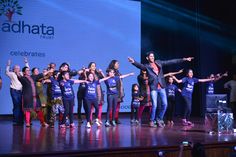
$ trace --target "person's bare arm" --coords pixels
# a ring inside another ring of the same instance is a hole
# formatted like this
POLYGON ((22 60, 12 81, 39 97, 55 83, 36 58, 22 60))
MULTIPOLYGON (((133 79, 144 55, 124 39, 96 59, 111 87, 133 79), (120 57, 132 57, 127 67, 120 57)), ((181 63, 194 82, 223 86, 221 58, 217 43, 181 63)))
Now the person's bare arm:
POLYGON ((164 74, 164 78, 165 77, 171 76, 179 74, 183 72, 183 69, 180 70, 176 72, 170 72, 166 74, 164 74))
POLYGON ((84 83, 88 83, 88 81, 84 80, 82 80, 70 79, 73 80, 75 84, 84 83))
POLYGON ((214 80, 214 77, 213 79, 209 78, 210 79, 200 79, 197 81, 202 82, 209 82, 214 80))
POLYGON ((130 73, 122 75, 121 74, 120 78, 123 78, 134 75, 134 73, 130 73))
POLYGON ((11 60, 9 59, 7 63, 6 70, 5 71, 6 75, 10 77, 10 70, 11 60))
POLYGON ((177 79, 175 76, 172 76, 174 80, 178 83, 182 83, 182 80, 177 79))
POLYGON ((27 57, 24 57, 24 62, 26 67, 30 68, 29 63, 27 57))
POLYGON ((228 72, 225 72, 225 73, 221 75, 219 74, 216 75, 215 81, 217 81, 223 78, 223 77, 227 77, 228 76, 228 72))
POLYGON ((103 82, 104 81, 109 79, 111 77, 109 76, 107 77, 105 77, 101 79, 99 79, 99 83, 103 82))

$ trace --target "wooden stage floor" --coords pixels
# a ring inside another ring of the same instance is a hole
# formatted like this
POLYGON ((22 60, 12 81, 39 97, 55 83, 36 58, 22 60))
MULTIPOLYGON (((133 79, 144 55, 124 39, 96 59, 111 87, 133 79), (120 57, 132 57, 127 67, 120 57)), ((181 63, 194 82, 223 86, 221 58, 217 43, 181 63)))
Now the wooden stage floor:
POLYGON ((172 127, 167 126, 164 128, 151 128, 144 124, 136 126, 130 125, 130 120, 128 116, 123 116, 121 119, 122 124, 115 127, 110 127, 106 128, 104 125, 98 129, 95 125, 90 129, 85 128, 85 123, 80 126, 78 126, 77 120, 75 120, 76 128, 74 129, 59 129, 57 123, 54 128, 46 128, 40 127, 40 124, 38 120, 33 121, 33 124, 31 128, 27 128, 24 126, 13 126, 11 120, 1 120, 0 125, 0 156, 12 155, 16 155, 45 154, 59 154, 63 152, 80 154, 112 151, 117 150, 133 149, 133 150, 153 148, 158 149, 162 149, 174 147, 177 148, 182 141, 190 141, 194 143, 199 142, 206 145, 229 144, 233 145, 236 141, 236 133, 226 134, 215 134, 211 135, 204 130, 204 123, 202 119, 194 119, 195 124, 194 127, 183 127, 178 122, 172 127))

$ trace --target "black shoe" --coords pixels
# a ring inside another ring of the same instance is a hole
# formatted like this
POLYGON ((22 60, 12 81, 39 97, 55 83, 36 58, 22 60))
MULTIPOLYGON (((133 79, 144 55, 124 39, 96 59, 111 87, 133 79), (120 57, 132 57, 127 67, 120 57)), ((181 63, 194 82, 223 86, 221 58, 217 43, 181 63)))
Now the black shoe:
POLYGON ((81 124, 83 124, 83 120, 82 119, 78 119, 78 123, 81 124))
POLYGON ((118 120, 116 120, 115 122, 116 124, 120 124, 122 123, 118 120))
POLYGON ((106 127, 110 127, 111 125, 108 120, 107 122, 106 120, 105 125, 106 127))

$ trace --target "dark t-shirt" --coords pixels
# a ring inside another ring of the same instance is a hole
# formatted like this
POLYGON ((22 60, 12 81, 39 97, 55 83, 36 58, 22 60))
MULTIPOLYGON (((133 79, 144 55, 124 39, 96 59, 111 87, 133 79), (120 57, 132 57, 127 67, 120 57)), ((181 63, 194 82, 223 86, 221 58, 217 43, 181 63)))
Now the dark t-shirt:
POLYGON ((97 85, 101 84, 98 82, 100 81, 92 81, 94 82, 90 82, 86 84, 86 91, 85 98, 89 100, 93 100, 97 99, 97 85))
POLYGON ((166 88, 166 91, 167 97, 175 97, 176 93, 178 89, 178 87, 176 85, 172 84, 168 84, 166 88))
POLYGON ((62 96, 61 88, 60 87, 59 82, 52 77, 50 77, 51 83, 51 89, 52 99, 57 98, 62 96))
POLYGON ((64 80, 60 81, 60 86, 62 94, 63 99, 69 100, 74 99, 74 93, 72 85, 74 84, 74 81, 73 80, 69 80, 65 81, 64 80))
POLYGON ((109 95, 118 94, 117 83, 117 81, 121 78, 118 76, 114 76, 116 77, 112 77, 105 81, 105 83, 107 87, 107 94, 109 95))
POLYGON ((191 98, 192 96, 193 91, 194 87, 194 84, 198 82, 200 80, 196 78, 194 78, 184 77, 182 80, 183 85, 182 96, 185 96, 191 98))
POLYGON ((214 94, 214 83, 213 82, 209 82, 208 84, 207 82, 207 94, 214 94))

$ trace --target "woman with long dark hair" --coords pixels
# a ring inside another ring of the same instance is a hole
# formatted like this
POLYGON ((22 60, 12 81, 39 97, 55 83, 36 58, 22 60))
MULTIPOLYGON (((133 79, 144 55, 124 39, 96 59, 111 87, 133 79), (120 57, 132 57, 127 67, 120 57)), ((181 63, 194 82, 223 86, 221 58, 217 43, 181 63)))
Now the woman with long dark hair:
POLYGON ((139 111, 138 112, 138 117, 140 123, 141 121, 142 115, 145 108, 149 108, 149 115, 151 112, 152 106, 150 92, 150 88, 149 88, 147 72, 143 70, 141 70, 141 71, 137 78, 140 88, 140 92, 143 98, 143 99, 140 103, 139 111))
MULTIPOLYGON (((118 97, 117 102, 115 113, 115 120, 116 124, 120 124, 121 122, 119 120, 119 114, 121 102, 123 102, 123 99, 125 95, 124 93, 124 89, 122 79, 118 79, 117 82, 118 97)), ((113 69, 114 71, 114 75, 116 76, 120 76, 122 75, 119 70, 119 64, 118 60, 112 60, 109 64, 107 70, 109 69, 113 69)), ((112 118, 112 113, 110 113, 110 121, 112 118)))
POLYGON ((108 105, 107 106, 107 113, 105 125, 107 127, 111 126, 112 123, 112 126, 116 126, 117 122, 116 124, 115 119, 116 107, 118 100, 119 93, 118 90, 118 80, 122 79, 126 77, 134 75, 134 73, 129 73, 124 75, 116 76, 115 77, 115 73, 113 69, 109 69, 107 70, 107 74, 110 78, 109 79, 105 81, 105 83, 107 87, 107 101, 108 105), (109 118, 110 113, 112 113, 112 118, 111 123, 110 125, 109 118))

